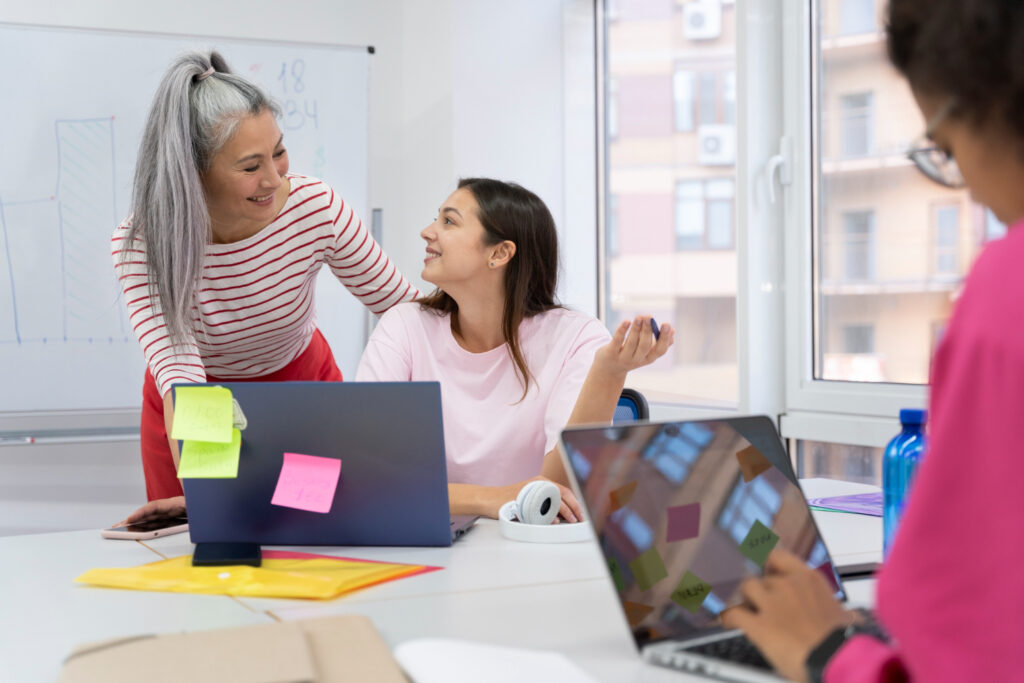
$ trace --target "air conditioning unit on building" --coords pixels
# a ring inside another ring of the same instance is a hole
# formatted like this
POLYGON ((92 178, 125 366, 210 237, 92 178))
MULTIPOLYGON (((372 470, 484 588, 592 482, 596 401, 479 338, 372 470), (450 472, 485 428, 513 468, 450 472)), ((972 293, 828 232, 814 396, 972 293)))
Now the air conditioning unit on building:
POLYGON ((698 162, 703 165, 712 166, 726 166, 735 164, 736 148, 736 135, 734 126, 727 124, 702 125, 698 131, 698 162))
POLYGON ((684 5, 683 12, 684 34, 687 39, 694 40, 711 40, 719 37, 722 32, 722 8, 719 0, 698 0, 684 5))

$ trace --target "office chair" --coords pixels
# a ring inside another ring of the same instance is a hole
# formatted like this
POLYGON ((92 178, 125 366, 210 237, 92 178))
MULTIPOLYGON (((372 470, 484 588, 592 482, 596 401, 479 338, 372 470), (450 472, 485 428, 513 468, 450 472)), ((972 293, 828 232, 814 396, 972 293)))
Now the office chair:
POLYGON ((615 413, 613 419, 613 423, 618 423, 649 419, 649 407, 647 401, 641 393, 633 389, 628 388, 624 388, 618 401, 615 413))

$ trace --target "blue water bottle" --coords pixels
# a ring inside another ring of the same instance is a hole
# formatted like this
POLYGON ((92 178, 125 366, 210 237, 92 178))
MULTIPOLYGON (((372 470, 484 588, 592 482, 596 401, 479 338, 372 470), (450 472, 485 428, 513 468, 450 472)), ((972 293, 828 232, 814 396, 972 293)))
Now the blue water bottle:
POLYGON ((901 432, 891 440, 885 450, 883 460, 883 555, 887 557, 906 503, 912 481, 924 449, 925 442, 924 427, 927 417, 926 411, 918 409, 904 409, 900 411, 901 432))

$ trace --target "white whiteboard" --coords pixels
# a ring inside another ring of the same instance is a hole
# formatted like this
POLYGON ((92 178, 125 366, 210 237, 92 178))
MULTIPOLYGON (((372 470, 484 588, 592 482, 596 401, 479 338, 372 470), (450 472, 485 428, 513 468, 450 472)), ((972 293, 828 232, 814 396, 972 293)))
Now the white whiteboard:
MULTIPOLYGON (((366 47, 311 45, 33 27, 0 24, 0 90, 4 112, 0 141, 0 413, 138 408, 145 360, 131 330, 112 270, 109 236, 129 210, 134 164, 144 120, 159 80, 177 54, 189 49, 218 49, 234 71, 262 85, 285 109, 281 124, 293 172, 325 179, 368 224, 367 195, 370 55, 366 47)), ((353 373, 364 342, 365 309, 323 268, 318 285, 318 321, 344 373, 353 373)))

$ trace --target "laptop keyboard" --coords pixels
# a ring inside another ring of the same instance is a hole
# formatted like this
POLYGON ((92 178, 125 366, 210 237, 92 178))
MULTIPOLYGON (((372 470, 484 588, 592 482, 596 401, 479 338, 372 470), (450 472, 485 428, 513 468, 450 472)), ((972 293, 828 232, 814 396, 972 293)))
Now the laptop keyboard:
POLYGON ((685 648, 685 651, 706 656, 710 658, 725 660, 734 663, 769 671, 773 668, 754 645, 745 637, 740 634, 734 637, 723 639, 685 648))

